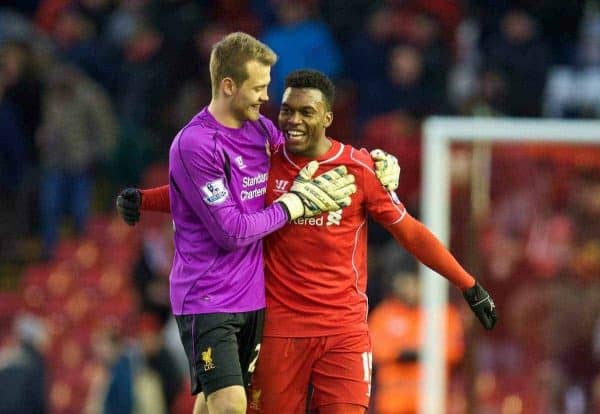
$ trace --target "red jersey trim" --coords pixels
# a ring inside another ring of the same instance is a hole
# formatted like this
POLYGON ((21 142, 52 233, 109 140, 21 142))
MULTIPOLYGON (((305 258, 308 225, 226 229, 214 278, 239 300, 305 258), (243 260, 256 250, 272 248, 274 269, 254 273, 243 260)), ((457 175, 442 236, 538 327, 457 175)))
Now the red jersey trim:
POLYGON ((358 286, 359 280, 359 272, 356 266, 355 259, 356 252, 358 245, 358 238, 361 231, 366 224, 366 220, 363 220, 356 230, 355 233, 353 250, 352 255, 352 266, 355 276, 355 283, 354 287, 359 296, 363 297, 366 307, 364 311, 364 319, 366 323, 368 316, 369 303, 368 298, 365 292, 361 292, 358 286))
POLYGON ((328 159, 323 161, 319 162, 321 164, 325 164, 333 161, 338 158, 343 154, 345 147, 345 145, 344 144, 340 144, 340 148, 336 154, 328 159))
POLYGON ((362 161, 354 157, 355 148, 351 148, 350 157, 353 160, 364 167, 374 175, 375 175, 375 173, 371 166, 370 166, 362 161))
MULTIPOLYGON (((403 220, 407 213, 407 211, 405 208, 404 210, 399 218, 389 225, 394 225, 394 224, 398 223, 403 220)), ((390 194, 390 198, 392 199, 393 202, 393 199, 390 194)))
POLYGON ((284 145, 282 148, 283 149, 282 152, 283 155, 286 160, 297 169, 300 170, 301 168, 293 161, 291 159, 288 155, 284 145))
MULTIPOLYGON (((340 147, 337 153, 331 157, 325 160, 321 161, 319 161, 319 164, 322 165, 333 161, 338 158, 342 155, 344 151, 345 145, 340 143, 340 147)), ((282 153, 283 153, 285 159, 292 165, 297 169, 299 170, 302 168, 296 164, 291 158, 288 154, 284 144, 282 147, 283 149, 282 153)))

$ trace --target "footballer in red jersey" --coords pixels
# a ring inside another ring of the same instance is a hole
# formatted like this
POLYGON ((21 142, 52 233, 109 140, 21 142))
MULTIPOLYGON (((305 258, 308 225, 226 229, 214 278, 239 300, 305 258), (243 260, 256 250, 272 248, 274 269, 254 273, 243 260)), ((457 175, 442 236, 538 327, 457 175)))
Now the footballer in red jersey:
POLYGON ((368 153, 327 137, 325 131, 332 121, 333 84, 324 74, 312 70, 299 70, 291 73, 288 77, 279 116, 279 126, 285 136, 285 146, 273 148, 266 197, 269 204, 289 189, 299 170, 311 161, 318 161, 318 173, 343 164, 356 179, 357 193, 352 196, 352 204, 344 210, 292 221, 290 225, 265 238, 265 267, 267 308, 262 345, 248 396, 248 412, 270 414, 302 414, 306 411, 309 383, 313 388, 310 405, 312 411, 321 414, 364 414, 369 404, 371 377, 371 345, 367 324, 368 303, 366 294, 367 276, 367 219, 369 215, 385 227, 404 248, 420 261, 445 277, 462 291, 472 310, 487 329, 491 329, 496 321, 495 305, 489 295, 425 226, 409 214, 394 193, 385 190, 376 176, 373 161, 368 153))
MULTIPOLYGON (((331 105, 333 97, 333 85, 325 76, 315 71, 297 71, 288 76, 279 117, 279 126, 286 138, 285 146, 273 150, 266 197, 269 204, 288 189, 300 169, 313 159, 319 162, 317 173, 344 165, 356 179, 357 193, 352 196, 352 204, 346 209, 306 219, 299 219, 265 238, 265 271, 267 295, 267 308, 262 347, 249 396, 249 413, 304 413, 309 383, 313 386, 310 408, 317 413, 364 413, 369 403, 371 380, 371 346, 367 325, 368 303, 366 294, 367 278, 367 221, 368 215, 386 228, 400 244, 419 260, 447 278, 464 292, 478 285, 426 227, 409 215, 395 193, 387 191, 379 184, 370 154, 325 136, 325 131, 332 121, 331 105)), ((488 327, 494 326, 495 310, 488 309, 488 327)))

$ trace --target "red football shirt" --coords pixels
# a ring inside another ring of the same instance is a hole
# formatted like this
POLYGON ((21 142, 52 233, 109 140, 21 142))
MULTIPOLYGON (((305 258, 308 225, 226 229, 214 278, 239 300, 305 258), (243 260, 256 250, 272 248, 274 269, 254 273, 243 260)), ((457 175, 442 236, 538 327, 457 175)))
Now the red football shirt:
MULTIPOLYGON (((365 292, 367 283, 367 213, 382 225, 388 226, 403 219, 407 211, 396 197, 385 190, 375 175, 373 162, 368 152, 331 140, 333 145, 325 155, 317 159, 320 164, 315 176, 339 165, 345 165, 350 173, 355 176, 358 191, 352 197, 352 205, 340 211, 327 213, 308 219, 300 218, 265 239, 265 254, 267 301, 265 335, 291 337, 320 336, 367 330, 368 299, 365 292)), ((286 152, 285 147, 281 147, 272 154, 266 199, 268 205, 290 188, 299 171, 309 160, 286 152)))
MULTIPOLYGON (((265 335, 289 337, 324 336, 367 329, 366 318, 368 306, 366 294, 366 218, 368 214, 384 226, 405 249, 422 263, 434 270, 463 291, 475 285, 475 280, 425 226, 408 214, 394 194, 385 191, 373 173, 373 162, 366 151, 360 151, 332 140, 332 147, 319 161, 320 167, 316 174, 320 174, 338 165, 345 165, 356 178, 358 192, 352 196, 352 205, 338 212, 332 212, 308 219, 299 219, 265 239, 265 253, 267 304, 265 335)), ((309 160, 293 156, 280 147, 272 149, 273 154, 265 202, 271 203, 281 194, 287 192, 298 172, 309 160)), ((161 211, 169 211, 168 185, 155 189, 142 191, 142 209, 150 208, 161 211)))

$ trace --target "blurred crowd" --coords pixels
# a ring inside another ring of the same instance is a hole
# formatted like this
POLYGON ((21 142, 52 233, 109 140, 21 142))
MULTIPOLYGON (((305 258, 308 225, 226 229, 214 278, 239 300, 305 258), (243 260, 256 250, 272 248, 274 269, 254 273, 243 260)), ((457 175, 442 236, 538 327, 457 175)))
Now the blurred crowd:
MULTIPOLYGON (((398 156, 402 170, 399 195, 414 216, 419 213, 422 120, 431 115, 600 118, 600 0, 19 0, 0 4, 0 256, 0 352, 0 390, 11 384, 16 401, 20 400, 14 369, 23 373, 23 383, 48 376, 46 390, 37 383, 29 385, 43 396, 38 412, 72 413, 190 412, 186 368, 169 316, 168 277, 172 251, 169 219, 149 214, 133 231, 116 222, 113 205, 118 190, 127 186, 147 187, 167 183, 165 164, 172 136, 211 98, 208 62, 211 45, 228 32, 242 30, 266 42, 279 55, 269 91, 271 101, 262 111, 268 116, 276 115, 286 73, 307 66, 333 77, 337 88, 331 136, 360 147, 381 148, 398 156), (46 374, 40 372, 44 358, 51 360, 46 374)), ((463 314, 464 325, 452 330, 457 342, 448 364, 453 390, 463 389, 450 403, 450 412, 503 413, 600 413, 600 247, 600 154, 595 148, 496 145, 491 150, 490 210, 481 220, 473 220, 470 208, 452 209, 452 251, 489 286, 500 310, 501 322, 493 333, 485 334, 471 326, 469 314, 463 314)), ((370 226, 370 298, 371 308, 398 309, 398 313, 378 312, 391 318, 388 326, 421 320, 414 301, 397 308, 406 298, 414 268, 377 226, 370 226)), ((472 150, 466 146, 453 149, 453 205, 470 206, 472 150)), ((401 366, 380 366, 383 382, 419 363, 418 352, 408 353, 406 359, 387 361, 401 366)), ((408 348, 418 348, 418 329, 413 328, 408 348)), ((0 402, 0 413, 10 413, 10 402, 0 402)), ((461 303, 450 313, 463 313, 465 305, 461 303)), ((29 393, 27 399, 33 406, 39 402, 29 393)), ((380 317, 373 326, 386 327, 380 317)))

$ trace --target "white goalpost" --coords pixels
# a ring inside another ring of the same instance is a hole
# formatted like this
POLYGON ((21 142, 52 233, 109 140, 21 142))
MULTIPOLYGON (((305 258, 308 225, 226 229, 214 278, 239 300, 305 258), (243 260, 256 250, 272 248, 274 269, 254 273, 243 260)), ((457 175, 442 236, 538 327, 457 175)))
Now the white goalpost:
MULTIPOLYGON (((450 154, 451 144, 455 142, 514 143, 541 143, 600 144, 600 121, 560 120, 511 118, 431 117, 424 122, 422 158, 423 162, 421 216, 424 223, 445 245, 449 246, 450 226, 450 154)), ((445 328, 443 312, 448 296, 448 284, 445 279, 422 265, 419 272, 423 283, 422 300, 425 316, 423 356, 423 379, 420 396, 421 400, 420 407, 420 414, 445 414, 446 391, 445 344, 445 328)), ((503 314, 499 308, 499 316, 500 322, 503 314)))

